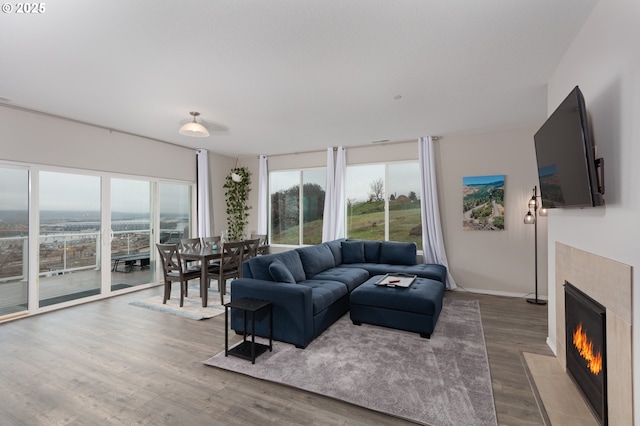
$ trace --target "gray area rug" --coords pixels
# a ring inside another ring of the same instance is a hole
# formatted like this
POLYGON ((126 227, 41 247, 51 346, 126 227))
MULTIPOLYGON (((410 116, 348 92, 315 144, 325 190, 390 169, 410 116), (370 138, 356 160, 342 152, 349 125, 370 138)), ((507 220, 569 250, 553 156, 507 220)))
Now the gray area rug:
POLYGON ((443 311, 431 339, 423 339, 417 334, 364 324, 360 326, 353 325, 346 314, 304 349, 280 342, 275 342, 274 351, 261 355, 254 365, 247 361, 220 353, 205 361, 204 364, 313 392, 420 423, 434 426, 489 425, 497 424, 488 362, 478 301, 450 300, 445 298, 443 311))
MULTIPOLYGON (((199 293, 199 285, 190 285, 188 289, 188 297, 185 297, 183 307, 179 307, 180 298, 179 283, 174 283, 170 299, 163 305, 163 295, 153 296, 142 300, 130 302, 131 305, 157 311, 171 314, 187 318, 197 320, 207 319, 224 313, 224 306, 220 304, 220 295, 217 289, 217 285, 214 280, 208 292, 208 298, 207 307, 202 308, 202 300, 199 293)), ((230 296, 228 288, 224 303, 230 302, 230 296)))

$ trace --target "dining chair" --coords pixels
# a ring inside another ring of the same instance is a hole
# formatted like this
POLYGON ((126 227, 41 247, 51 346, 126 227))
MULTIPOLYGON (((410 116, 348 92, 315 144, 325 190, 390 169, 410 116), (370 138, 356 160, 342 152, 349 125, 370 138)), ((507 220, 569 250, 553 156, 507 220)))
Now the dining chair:
POLYGON ((210 237, 203 237, 202 240, 202 246, 205 248, 211 248, 211 247, 219 245, 220 241, 220 236, 214 236, 210 237))
POLYGON ((188 295, 187 284, 189 280, 200 278, 200 271, 196 270, 187 270, 183 269, 183 263, 181 259, 177 244, 156 244, 162 262, 164 278, 164 291, 163 304, 165 304, 170 297, 172 282, 176 281, 180 282, 180 308, 184 303, 184 297, 188 295))
POLYGON ((242 274, 242 265, 245 243, 243 242, 230 242, 222 244, 221 248, 222 251, 219 264, 214 264, 209 266, 210 279, 217 279, 218 283, 218 289, 220 294, 221 304, 224 305, 224 296, 226 293, 226 280, 234 278, 240 278, 242 274))
MULTIPOLYGON (((203 248, 207 248, 207 249, 215 247, 218 248, 220 247, 221 236, 213 236, 211 237, 202 237, 202 244, 203 248)), ((210 261, 208 266, 219 264, 220 260, 221 259, 215 259, 210 261)), ((208 289, 210 286, 210 279, 207 285, 208 289)))
POLYGON ((251 235, 251 239, 260 239, 260 241, 258 249, 258 254, 261 255, 266 253, 268 249, 268 243, 267 234, 258 234, 252 233, 251 235))
POLYGON ((243 261, 248 260, 258 255, 258 252, 260 244, 260 238, 256 238, 243 241, 245 244, 244 248, 243 261))
MULTIPOLYGON (((200 250, 202 246, 202 242, 200 238, 186 238, 180 240, 180 249, 183 250, 195 251, 200 250)), ((185 261, 185 268, 193 269, 195 270, 199 269, 199 265, 193 266, 190 264, 195 261, 193 261, 185 261)))

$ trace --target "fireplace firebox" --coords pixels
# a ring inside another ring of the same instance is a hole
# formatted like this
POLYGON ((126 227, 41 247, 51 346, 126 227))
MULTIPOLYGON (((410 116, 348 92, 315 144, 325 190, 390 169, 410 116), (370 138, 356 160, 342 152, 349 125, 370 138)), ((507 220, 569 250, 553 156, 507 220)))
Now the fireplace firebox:
POLYGON ((567 371, 583 394, 600 424, 607 425, 607 387, 606 364, 606 308, 571 284, 565 281, 564 290, 565 294, 566 360, 567 371))

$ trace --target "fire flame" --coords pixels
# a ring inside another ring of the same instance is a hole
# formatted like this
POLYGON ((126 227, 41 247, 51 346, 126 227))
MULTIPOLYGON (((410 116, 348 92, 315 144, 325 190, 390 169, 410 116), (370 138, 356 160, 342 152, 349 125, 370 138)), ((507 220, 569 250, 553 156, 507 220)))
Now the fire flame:
POLYGON ((593 344, 592 340, 588 338, 587 334, 582 331, 582 323, 580 323, 573 334, 573 343, 580 354, 587 362, 587 367, 594 375, 598 375, 602 369, 602 356, 600 352, 594 353, 593 350, 593 344))

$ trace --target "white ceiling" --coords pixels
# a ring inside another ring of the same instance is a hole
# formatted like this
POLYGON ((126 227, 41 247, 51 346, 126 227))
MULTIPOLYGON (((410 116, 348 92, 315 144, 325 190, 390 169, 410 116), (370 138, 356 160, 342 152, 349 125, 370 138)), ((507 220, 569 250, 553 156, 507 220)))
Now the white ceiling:
POLYGON ((445 135, 542 125, 546 114, 546 82, 597 0, 195 0, 180 2, 173 0, 60 0, 45 3, 44 14, 3 13, 0 17, 0 97, 10 99, 6 103, 189 147, 206 149, 228 155, 273 154, 314 150, 337 145, 363 145, 378 140, 401 141, 425 135, 445 135), (177 133, 180 123, 189 119, 189 111, 199 111, 212 135, 207 138, 191 138, 177 133))

